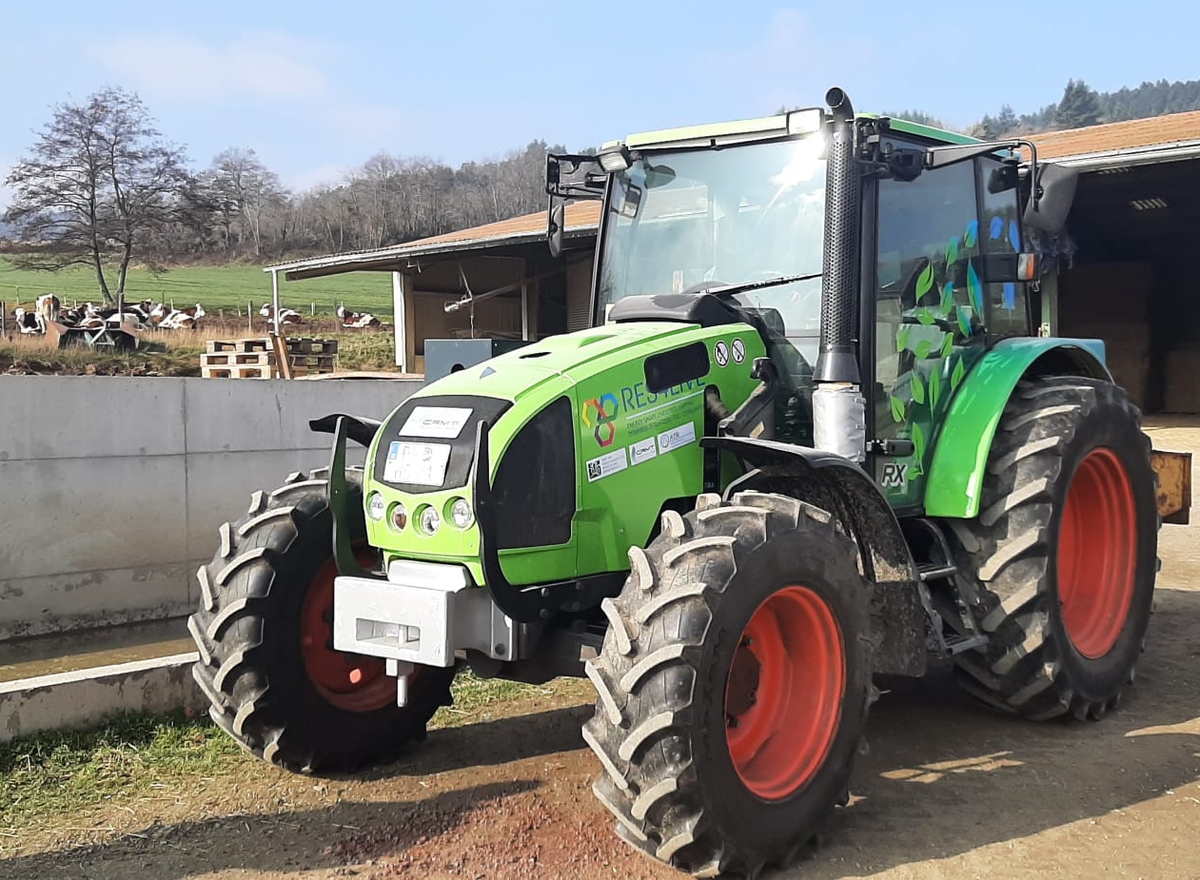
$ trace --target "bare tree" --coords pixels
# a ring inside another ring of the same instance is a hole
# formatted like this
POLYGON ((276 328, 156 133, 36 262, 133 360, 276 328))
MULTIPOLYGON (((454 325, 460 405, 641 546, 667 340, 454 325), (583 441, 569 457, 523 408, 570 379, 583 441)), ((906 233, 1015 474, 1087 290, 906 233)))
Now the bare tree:
POLYGON ((262 255, 264 237, 262 225, 264 216, 268 211, 281 207, 288 197, 277 175, 266 167, 251 148, 230 148, 219 154, 214 160, 206 177, 210 198, 216 205, 216 220, 224 238, 223 243, 226 250, 241 248, 248 238, 255 255, 262 255))
POLYGON ((79 104, 64 103, 55 108, 53 118, 39 134, 30 157, 21 159, 6 180, 16 194, 5 218, 33 248, 13 259, 17 266, 54 271, 76 263, 93 266, 102 298, 110 304, 123 295, 129 266, 135 256, 152 256, 148 246, 154 232, 174 221, 180 193, 189 181, 183 149, 164 141, 139 97, 118 88, 105 88, 79 104), (117 284, 115 297, 107 281, 105 268, 117 262, 117 284))

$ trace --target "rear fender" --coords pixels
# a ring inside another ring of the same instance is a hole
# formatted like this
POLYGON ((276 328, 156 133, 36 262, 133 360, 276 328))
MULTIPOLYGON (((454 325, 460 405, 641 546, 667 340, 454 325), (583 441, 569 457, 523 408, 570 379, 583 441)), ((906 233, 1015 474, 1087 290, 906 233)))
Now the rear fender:
POLYGON ((708 437, 700 442, 704 446, 729 452, 739 460, 746 473, 728 486, 725 493, 727 499, 737 492, 749 490, 777 493, 805 501, 830 512, 857 544, 862 572, 873 585, 872 610, 873 672, 917 677, 925 672, 929 640, 929 617, 923 604, 917 567, 897 518, 877 485, 861 467, 842 456, 785 443, 741 437, 708 437))
POLYGON ((938 433, 925 488, 924 507, 926 516, 969 519, 979 515, 981 489, 991 445, 1003 411, 1019 381, 1027 375, 1075 375, 1108 381, 1114 381, 1103 362, 1103 344, 1097 340, 1054 338, 1022 338, 1003 340, 990 349, 971 370, 957 391, 938 433))

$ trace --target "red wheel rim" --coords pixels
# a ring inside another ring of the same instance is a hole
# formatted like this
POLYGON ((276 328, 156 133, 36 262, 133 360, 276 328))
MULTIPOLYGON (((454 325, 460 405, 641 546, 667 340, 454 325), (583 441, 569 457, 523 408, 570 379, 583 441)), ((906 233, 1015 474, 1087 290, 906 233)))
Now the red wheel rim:
MULTIPOLYGON (((320 569, 310 585, 301 609, 300 642, 304 666, 311 683, 326 701, 338 708, 353 712, 370 712, 385 706, 396 698, 395 683, 386 674, 384 662, 375 658, 337 651, 333 647, 333 617, 334 579, 337 574, 336 562, 331 557, 320 569)), ((378 553, 366 545, 356 545, 353 550, 361 565, 369 567, 378 562, 378 553)))
POLYGON ((727 678, 725 706, 727 744, 735 768, 743 784, 756 796, 770 801, 787 798, 807 783, 822 765, 835 738, 841 714, 846 675, 842 633, 827 602, 808 587, 791 586, 774 593, 759 606, 745 627, 727 678))
POLYGON ((1063 624, 1070 641, 1081 655, 1090 659, 1102 657, 1113 648, 1126 622, 1135 582, 1137 549, 1136 508, 1132 485, 1125 468, 1115 453, 1108 448, 1098 448, 1089 453, 1076 470, 1068 492, 1062 516, 1057 563, 1057 586, 1063 624))

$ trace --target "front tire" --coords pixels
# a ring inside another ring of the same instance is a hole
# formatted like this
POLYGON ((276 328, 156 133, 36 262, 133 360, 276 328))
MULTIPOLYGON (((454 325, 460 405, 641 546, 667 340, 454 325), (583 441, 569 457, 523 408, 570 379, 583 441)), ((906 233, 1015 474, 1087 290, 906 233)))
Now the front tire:
POLYGON ((870 588, 858 572, 856 546, 835 528, 829 513, 787 497, 745 491, 724 504, 717 495, 701 496, 695 513, 664 513, 661 533, 646 550, 631 549, 632 572, 619 598, 602 603, 610 624, 600 656, 586 668, 598 694, 597 709, 582 734, 605 768, 592 787, 599 800, 615 815, 618 835, 653 857, 697 876, 754 875, 766 865, 786 864, 807 844, 836 804, 847 802, 849 777, 865 724, 871 686, 866 636, 870 588))
POLYGON ((958 657, 960 680, 968 691, 1000 711, 1041 720, 1069 715, 1097 719, 1120 703, 1124 686, 1132 682, 1150 616, 1157 565, 1158 519, 1149 439, 1140 431, 1141 415, 1124 390, 1112 383, 1076 377, 1048 377, 1022 381, 1007 405, 991 449, 981 497, 981 514, 974 520, 949 523, 958 543, 964 591, 970 594, 977 622, 992 639, 985 648, 958 657))
MULTIPOLYGON (((385 675, 383 660, 335 651, 332 646, 333 578, 337 572, 332 556, 332 514, 327 501, 327 468, 307 475, 296 473, 272 493, 255 492, 248 513, 220 528, 221 544, 212 562, 198 570, 202 606, 187 621, 200 655, 192 674, 210 702, 209 714, 217 724, 252 754, 291 771, 312 772, 321 769, 352 770, 393 756, 407 741, 424 738, 427 723, 439 706, 449 704, 454 669, 420 667, 410 680, 408 705, 397 708, 395 681, 385 675)), ((347 471, 351 539, 362 564, 370 565, 376 553, 367 544, 362 505, 362 473, 347 471)))

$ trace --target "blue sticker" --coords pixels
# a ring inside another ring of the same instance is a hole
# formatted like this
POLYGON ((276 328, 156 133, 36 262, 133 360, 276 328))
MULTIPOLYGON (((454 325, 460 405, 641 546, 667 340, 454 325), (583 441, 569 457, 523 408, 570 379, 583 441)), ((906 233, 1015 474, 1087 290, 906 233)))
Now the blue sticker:
POLYGON ((976 244, 978 240, 979 225, 978 220, 973 220, 968 223, 964 237, 964 243, 966 247, 973 248, 976 244))
POLYGON ((1009 240, 1013 250, 1019 252, 1020 250, 1020 243, 1019 228, 1017 223, 1015 220, 1011 220, 1008 227, 1009 240))
POLYGON ((995 216, 990 220, 989 233, 990 240, 995 240, 1000 239, 1004 231, 1004 224, 1003 219, 999 216, 995 216))
POLYGON ((1004 284, 1003 293, 1003 303, 1006 310, 1012 311, 1015 307, 1015 294, 1016 292, 1015 283, 1010 281, 1004 284))

